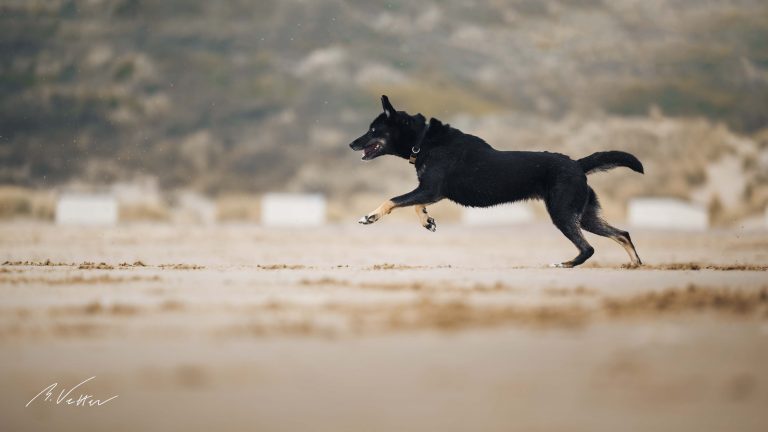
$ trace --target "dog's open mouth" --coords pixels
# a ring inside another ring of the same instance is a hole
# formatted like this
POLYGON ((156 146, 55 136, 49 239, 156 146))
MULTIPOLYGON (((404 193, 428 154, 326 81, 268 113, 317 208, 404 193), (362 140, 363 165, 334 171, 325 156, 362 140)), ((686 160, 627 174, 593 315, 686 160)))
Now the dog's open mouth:
POLYGON ((363 148, 363 153, 362 160, 369 160, 374 158, 380 155, 384 148, 384 144, 382 140, 378 139, 372 141, 363 148))

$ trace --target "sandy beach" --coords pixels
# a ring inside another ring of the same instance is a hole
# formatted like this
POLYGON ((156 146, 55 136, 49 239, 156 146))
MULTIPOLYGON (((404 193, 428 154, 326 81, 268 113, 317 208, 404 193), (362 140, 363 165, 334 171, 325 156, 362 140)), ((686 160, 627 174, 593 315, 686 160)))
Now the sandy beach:
POLYGON ((538 224, 492 228, 440 225, 434 234, 413 223, 387 221, 368 227, 346 224, 314 229, 267 229, 252 225, 193 226, 129 225, 111 228, 81 228, 22 222, 0 224, 0 405, 0 429, 7 431, 142 430, 387 431, 394 430, 667 431, 768 430, 768 233, 735 229, 696 233, 631 230, 644 266, 637 269, 621 267, 628 261, 622 248, 609 240, 588 236, 597 253, 585 266, 575 269, 550 269, 547 264, 572 258, 576 251, 550 224, 538 224), (72 394, 86 393, 96 399, 116 398, 100 406, 74 406, 34 396, 55 382, 54 396, 92 377, 72 394))

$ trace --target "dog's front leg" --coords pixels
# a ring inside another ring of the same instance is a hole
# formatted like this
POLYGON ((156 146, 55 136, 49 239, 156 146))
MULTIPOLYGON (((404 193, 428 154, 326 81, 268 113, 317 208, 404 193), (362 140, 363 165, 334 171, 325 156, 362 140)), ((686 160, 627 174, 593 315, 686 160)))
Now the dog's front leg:
POLYGON ((388 214, 395 208, 395 204, 392 200, 388 200, 383 203, 373 211, 359 219, 358 223, 366 225, 371 224, 377 221, 382 217, 387 214, 388 214))
POLYGON ((383 203, 376 209, 370 213, 362 217, 358 222, 365 225, 373 223, 396 208, 418 205, 424 205, 433 203, 438 201, 442 198, 435 192, 434 188, 425 187, 423 184, 414 190, 408 193, 391 199, 383 203))
POLYGON ((417 215, 419 218, 421 225, 428 230, 432 232, 436 232, 436 223, 434 218, 430 217, 424 204, 419 204, 414 207, 417 215))

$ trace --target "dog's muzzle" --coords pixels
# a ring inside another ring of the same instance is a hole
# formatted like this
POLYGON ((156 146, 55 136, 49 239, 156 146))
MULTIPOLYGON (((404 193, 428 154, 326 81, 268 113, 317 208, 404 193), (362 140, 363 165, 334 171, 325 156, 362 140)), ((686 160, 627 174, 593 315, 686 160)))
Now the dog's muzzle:
POLYGON ((380 138, 374 138, 369 140, 364 144, 360 144, 356 141, 349 146, 354 150, 358 151, 362 150, 363 152, 362 160, 370 160, 382 154, 385 146, 385 141, 380 138))

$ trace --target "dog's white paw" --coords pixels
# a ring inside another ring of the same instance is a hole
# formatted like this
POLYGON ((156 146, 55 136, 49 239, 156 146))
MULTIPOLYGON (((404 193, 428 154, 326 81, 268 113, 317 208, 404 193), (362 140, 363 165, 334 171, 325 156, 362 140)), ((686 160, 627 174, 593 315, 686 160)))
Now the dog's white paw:
POLYGON ((432 232, 435 232, 436 230, 436 222, 432 217, 428 217, 427 222, 423 227, 432 232))
POLYGON ((553 263, 548 265, 549 268, 565 268, 565 266, 561 263, 553 263))
POLYGON ((358 223, 365 225, 371 224, 377 221, 378 217, 375 216, 377 215, 365 215, 358 220, 358 223))

